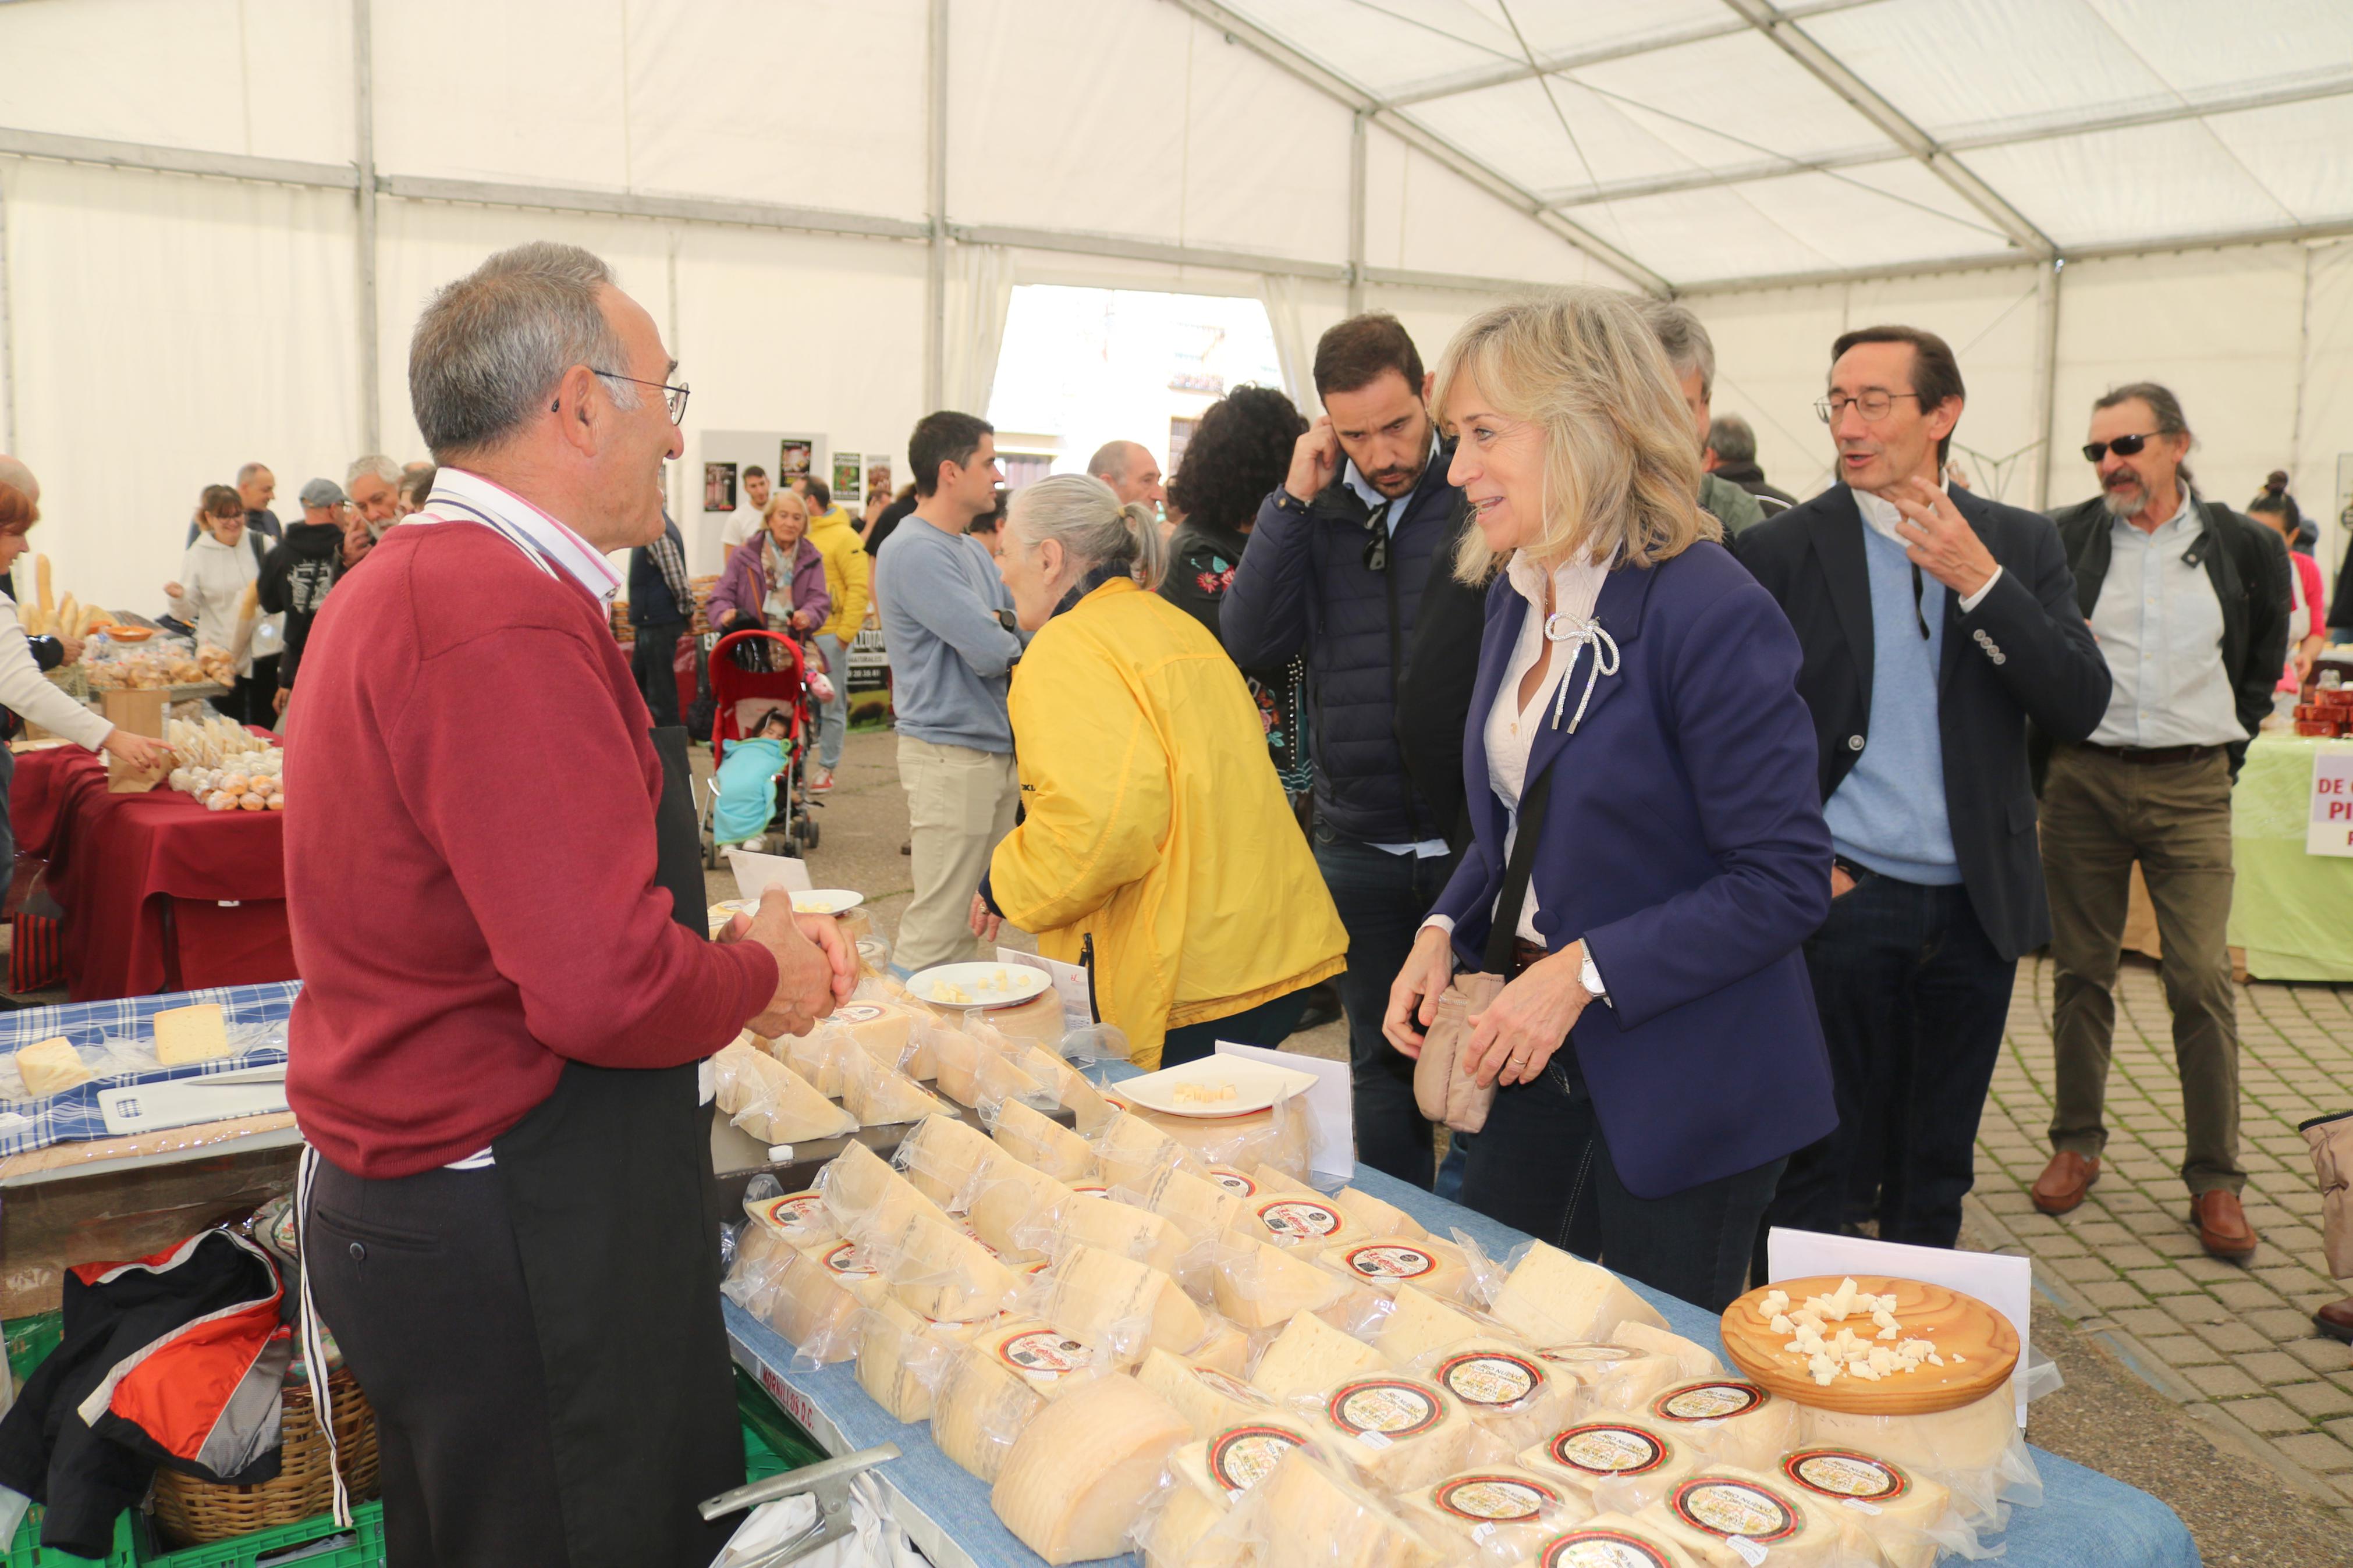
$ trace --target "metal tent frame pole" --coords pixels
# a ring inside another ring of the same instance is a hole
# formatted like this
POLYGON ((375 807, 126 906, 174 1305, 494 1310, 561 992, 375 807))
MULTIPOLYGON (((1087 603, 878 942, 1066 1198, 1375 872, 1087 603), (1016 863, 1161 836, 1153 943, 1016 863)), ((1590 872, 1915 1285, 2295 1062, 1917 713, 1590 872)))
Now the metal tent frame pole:
POLYGON ((930 0, 927 48, 927 216, 925 407, 932 410, 943 407, 946 348, 946 255, 950 239, 947 220, 947 137, 949 16, 947 0, 930 0))
POLYGON ((356 202, 357 299, 361 443, 364 452, 377 453, 383 447, 380 363, 380 328, 377 295, 377 185, 375 169, 372 0, 353 0, 353 92, 355 119, 354 182, 356 202))

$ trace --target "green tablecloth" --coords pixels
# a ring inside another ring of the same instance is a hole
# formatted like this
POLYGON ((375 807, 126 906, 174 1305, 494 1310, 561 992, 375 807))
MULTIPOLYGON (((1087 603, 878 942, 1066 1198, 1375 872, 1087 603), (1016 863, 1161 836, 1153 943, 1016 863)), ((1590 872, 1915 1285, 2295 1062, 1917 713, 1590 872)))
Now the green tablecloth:
POLYGON ((2250 976, 2274 980, 2353 982, 2353 858, 2306 854, 2306 843, 2314 756, 2321 751, 2353 755, 2353 740, 2323 740, 2266 733, 2253 742, 2233 794, 2235 892, 2229 927, 2229 942, 2242 950, 2250 976))

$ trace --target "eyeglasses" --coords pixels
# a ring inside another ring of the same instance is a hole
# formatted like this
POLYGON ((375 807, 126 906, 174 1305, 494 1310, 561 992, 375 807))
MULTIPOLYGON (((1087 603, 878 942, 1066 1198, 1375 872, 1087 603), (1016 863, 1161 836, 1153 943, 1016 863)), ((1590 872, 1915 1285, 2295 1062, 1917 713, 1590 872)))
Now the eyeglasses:
POLYGON ((641 380, 615 373, 598 370, 591 372, 598 376, 629 383, 636 385, 658 388, 665 392, 669 415, 673 425, 682 424, 683 415, 691 395, 691 388, 684 384, 672 385, 641 380))
POLYGON ((1814 405, 1818 416, 1826 425, 1831 423, 1849 406, 1856 407, 1866 420, 1874 421, 1883 418, 1891 411, 1893 400, 1902 397, 1920 397, 1916 393, 1894 394, 1872 389, 1853 397, 1831 396, 1818 400, 1814 405))
POLYGON ((2083 446, 2082 450, 2086 460, 2097 464, 2110 449, 2121 457, 2131 457, 2141 452, 2155 434, 2146 435, 2124 435, 2105 442, 2093 442, 2083 446))

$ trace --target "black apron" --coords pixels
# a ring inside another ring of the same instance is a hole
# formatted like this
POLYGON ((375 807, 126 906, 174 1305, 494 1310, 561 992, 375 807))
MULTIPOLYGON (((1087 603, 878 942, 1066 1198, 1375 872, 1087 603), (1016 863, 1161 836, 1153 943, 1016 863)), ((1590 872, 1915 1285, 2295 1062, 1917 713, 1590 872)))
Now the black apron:
MULTIPOLYGON (((708 1568, 739 1520, 702 1524, 695 1504, 744 1483, 744 1455, 720 1301, 719 1209, 710 1150, 712 1107, 700 1103, 698 1064, 652 1070, 605 1068, 567 1061, 555 1091, 493 1144, 527 1283, 550 1405, 551 1436, 571 1568, 708 1568)), ((659 883, 672 894, 676 920, 706 936, 706 896, 683 728, 651 731, 665 778, 656 818, 659 883)))

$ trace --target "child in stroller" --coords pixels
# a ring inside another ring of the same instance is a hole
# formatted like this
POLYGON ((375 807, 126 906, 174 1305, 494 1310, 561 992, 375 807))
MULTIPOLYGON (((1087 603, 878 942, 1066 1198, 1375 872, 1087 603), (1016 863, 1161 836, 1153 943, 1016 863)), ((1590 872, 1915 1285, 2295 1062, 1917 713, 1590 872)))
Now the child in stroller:
POLYGON ((716 771, 713 837, 719 846, 738 845, 756 852, 765 849, 765 834, 779 808, 778 780, 789 773, 794 739, 791 714, 781 707, 769 710, 747 736, 730 746, 716 771))

